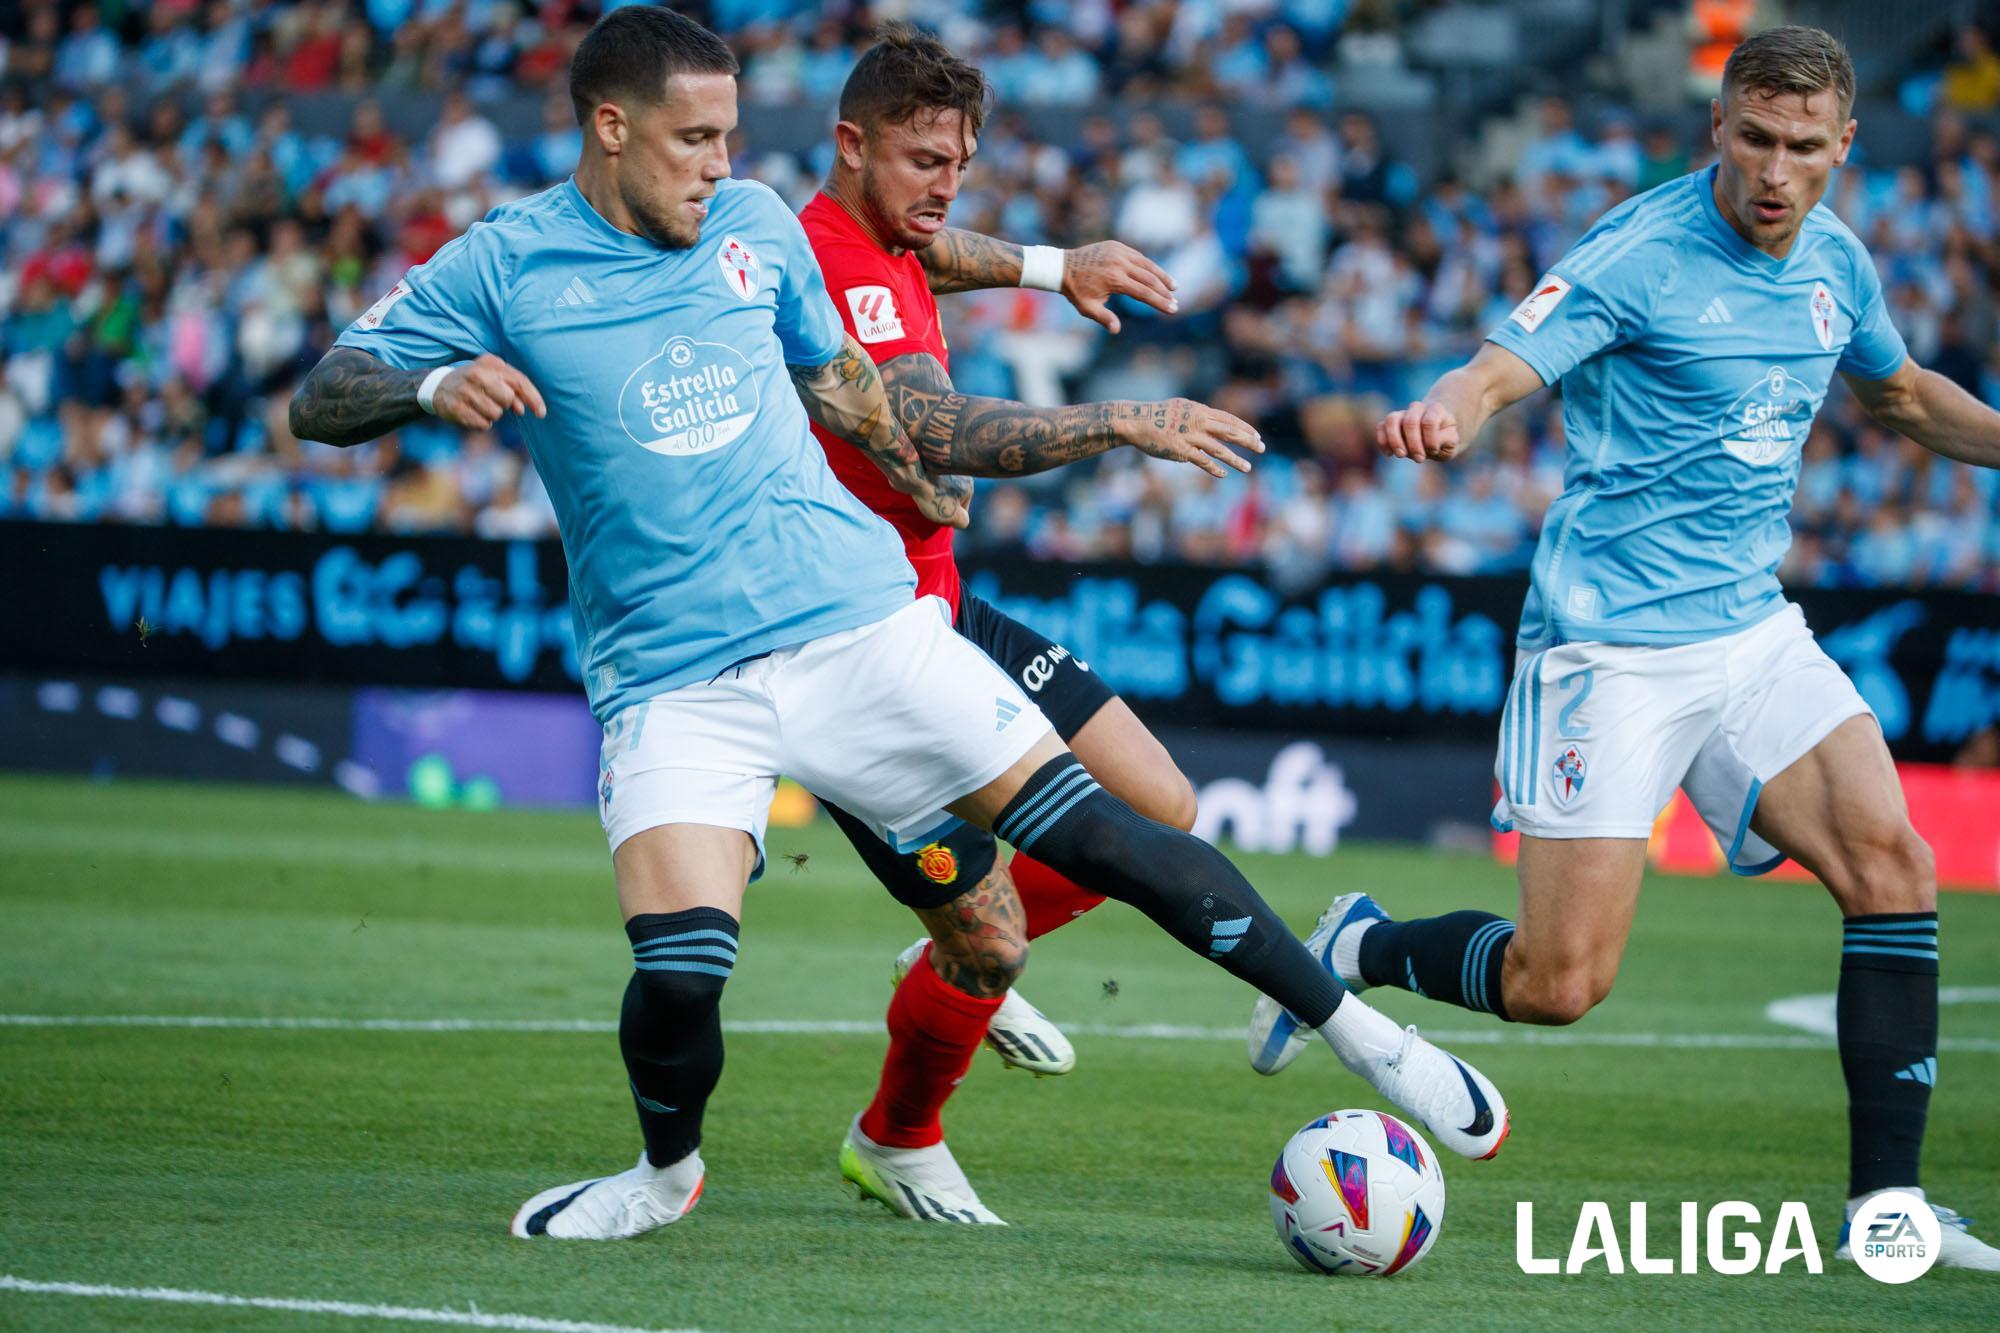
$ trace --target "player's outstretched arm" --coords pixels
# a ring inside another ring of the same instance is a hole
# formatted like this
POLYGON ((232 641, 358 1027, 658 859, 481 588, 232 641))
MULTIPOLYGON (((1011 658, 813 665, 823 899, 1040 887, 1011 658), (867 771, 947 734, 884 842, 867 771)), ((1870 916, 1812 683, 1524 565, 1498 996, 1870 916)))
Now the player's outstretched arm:
POLYGON ((1378 425, 1378 446, 1385 455, 1421 463, 1430 458, 1441 461, 1453 458, 1477 436, 1491 416, 1544 386, 1539 374, 1516 354, 1487 341, 1469 363, 1440 377, 1423 400, 1388 413, 1378 425))
POLYGON ((961 479, 943 478, 933 480, 926 472, 917 450, 893 412, 876 365, 851 335, 844 335, 842 349, 832 360, 820 366, 787 366, 806 413, 822 428, 847 440, 868 454, 896 489, 911 496, 931 521, 955 527, 966 527, 971 486, 961 479))
MULTIPOLYGON (((335 347, 321 359, 295 393, 289 408, 289 426, 296 437, 345 447, 364 442, 424 416, 419 392, 432 370, 399 370, 356 348, 335 347)), ((442 420, 465 429, 486 429, 508 411, 546 417, 543 397, 525 375, 496 356, 486 355, 451 369, 434 388, 431 410, 442 420)))
POLYGON ((1872 419, 1939 455, 1976 466, 2000 469, 2000 414, 1945 376, 1920 367, 1907 356, 1895 373, 1883 380, 1845 379, 1872 419))
POLYGON ((1228 413, 1180 398, 1158 402, 1109 401, 1040 409, 1017 402, 958 393, 941 362, 927 353, 910 353, 888 361, 881 369, 896 416, 908 430, 930 472, 1003 478, 1038 473, 1128 445, 1157 458, 1190 463, 1220 478, 1231 468, 1247 473, 1252 465, 1234 450, 1263 453, 1264 445, 1254 428, 1228 413))
MULTIPOLYGON (((1111 296, 1128 295, 1170 315, 1178 310, 1174 279, 1144 254, 1120 242, 1109 240, 1059 252, 1061 277, 1058 289, 1081 313, 1117 334, 1121 323, 1107 305, 1111 296)), ((946 227, 918 256, 933 294, 1021 286, 1025 268, 1025 247, 966 230, 946 227)))

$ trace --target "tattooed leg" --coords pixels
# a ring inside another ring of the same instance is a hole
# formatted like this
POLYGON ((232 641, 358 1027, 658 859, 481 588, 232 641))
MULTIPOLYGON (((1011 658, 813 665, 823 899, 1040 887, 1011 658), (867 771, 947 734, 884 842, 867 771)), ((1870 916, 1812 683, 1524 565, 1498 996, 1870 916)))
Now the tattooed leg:
POLYGON ((1006 866, 997 864, 976 886, 943 907, 916 911, 931 936, 930 962, 938 977, 955 990, 973 997, 996 999, 1004 995, 1025 967, 1029 950, 1024 912, 1006 866))

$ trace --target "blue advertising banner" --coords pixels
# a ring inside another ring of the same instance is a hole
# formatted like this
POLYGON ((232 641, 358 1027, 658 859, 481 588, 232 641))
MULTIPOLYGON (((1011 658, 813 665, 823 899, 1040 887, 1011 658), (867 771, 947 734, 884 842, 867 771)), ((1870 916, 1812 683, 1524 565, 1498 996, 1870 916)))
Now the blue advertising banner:
MULTIPOLYGON (((554 692, 579 691, 562 553, 554 543, 0 522, 0 670, 554 692)), ((1399 574, 1343 576, 1300 592, 1280 592, 1255 571, 1186 566, 1005 561, 968 568, 970 589, 1078 654, 1155 724, 1356 738, 1491 743, 1512 666, 1513 631, 1524 589, 1519 579, 1459 579, 1399 574)), ((2000 722, 2000 597, 1907 590, 1804 590, 1795 594, 1825 648, 1856 680, 1901 759, 1949 760, 1968 739, 2000 722)))

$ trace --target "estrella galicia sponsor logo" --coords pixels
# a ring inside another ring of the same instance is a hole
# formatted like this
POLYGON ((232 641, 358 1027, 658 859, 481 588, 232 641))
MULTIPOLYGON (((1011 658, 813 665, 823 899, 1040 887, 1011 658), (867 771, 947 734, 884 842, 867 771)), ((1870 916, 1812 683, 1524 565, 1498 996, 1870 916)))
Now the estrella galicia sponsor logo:
POLYGON ((710 452, 732 443, 748 429, 760 406, 757 386, 750 363, 729 345, 676 336, 668 339, 660 352, 633 370, 620 393, 620 423, 632 441, 653 452, 669 456, 689 456, 710 452))
POLYGON ((1921 1197, 1907 1191, 1889 1190, 1868 1198, 1848 1222, 1848 1241, 1852 1255, 1863 1272, 1881 1282, 1893 1284, 1907 1283, 1925 1274, 1936 1262, 1942 1239, 1942 1227, 1935 1213, 1921 1197))
POLYGON ((1819 405, 1800 381, 1783 368, 1772 366, 1738 397, 1725 414, 1720 430, 1721 444, 1730 454, 1749 465, 1761 467, 1779 464, 1803 443, 1819 405))
POLYGON ((1807 1273, 1823 1274, 1824 1266, 1807 1205, 1798 1201, 1783 1202, 1767 1229, 1761 1209, 1746 1201, 1725 1201, 1706 1208, 1692 1201, 1679 1204, 1678 1229, 1652 1226, 1646 1201, 1630 1202, 1623 1233, 1608 1202, 1586 1201, 1579 1209, 1566 1254, 1544 1253, 1535 1231, 1534 1203, 1518 1201, 1516 1223, 1516 1262, 1521 1272, 1533 1275, 1574 1275, 1597 1271, 1612 1275, 1710 1272, 1723 1275, 1774 1274, 1799 1261, 1807 1273))

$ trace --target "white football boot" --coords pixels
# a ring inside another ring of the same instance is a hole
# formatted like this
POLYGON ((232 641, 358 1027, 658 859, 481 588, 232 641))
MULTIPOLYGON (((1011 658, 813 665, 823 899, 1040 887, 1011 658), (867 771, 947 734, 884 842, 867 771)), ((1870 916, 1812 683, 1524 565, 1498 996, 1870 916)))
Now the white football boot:
POLYGON ((1443 1146, 1467 1158, 1486 1159, 1498 1153, 1511 1128, 1506 1104, 1490 1080, 1469 1065, 1420 1036, 1414 1026, 1402 1028, 1356 995, 1344 995, 1331 1018, 1317 1030, 1344 1064, 1421 1125, 1443 1146))
POLYGON ((643 1150, 635 1167, 614 1176, 577 1182, 540 1192, 520 1207, 509 1228, 516 1237, 607 1240, 628 1238, 680 1220, 691 1211, 702 1194, 705 1172, 698 1151, 664 1169, 650 1166, 643 1150))
MULTIPOLYGON (((1351 992, 1358 994, 1368 988, 1358 971, 1358 940, 1367 924, 1388 918, 1387 914, 1368 894, 1356 892, 1338 896, 1320 916, 1305 944, 1309 952, 1351 992)), ((1274 1075, 1289 1066, 1311 1043, 1316 1034, 1268 996, 1258 995, 1246 1038, 1250 1064, 1259 1074, 1274 1075)))
MULTIPOLYGON (((990 1023, 984 1042, 1009 1066, 1030 1071, 1039 1077, 1066 1075, 1075 1065, 1075 1049, 1058 1027, 1017 991, 1010 988, 990 1023)), ((931 940, 923 937, 897 956, 892 973, 897 984, 923 956, 931 940)))
POLYGON ((910 1150, 876 1145, 863 1132, 857 1115, 841 1148, 839 1161, 842 1176, 857 1187, 862 1197, 875 1199, 903 1217, 927 1222, 1006 1226, 1006 1222, 984 1206, 945 1143, 910 1150))
MULTIPOLYGON (((1925 1199, 1940 1225, 1940 1243, 1936 1266, 2000 1273, 2000 1250, 1971 1234, 1970 1227, 1975 1221, 1925 1199)), ((1854 1261, 1850 1237, 1851 1218, 1869 1196, 1861 1196, 1847 1201, 1834 1258, 1838 1261, 1854 1261)), ((1924 1199, 1924 1190, 1913 1187, 1902 1187, 1907 1192, 1924 1199)))

